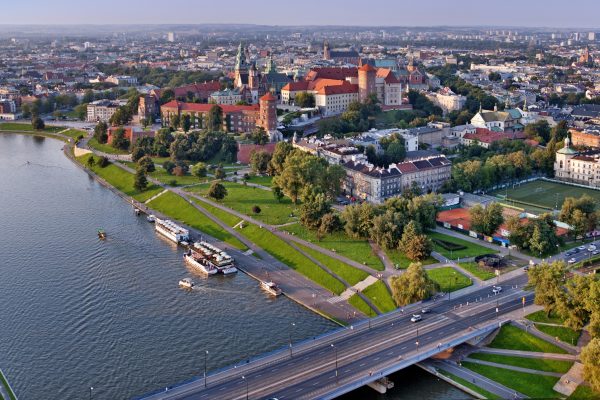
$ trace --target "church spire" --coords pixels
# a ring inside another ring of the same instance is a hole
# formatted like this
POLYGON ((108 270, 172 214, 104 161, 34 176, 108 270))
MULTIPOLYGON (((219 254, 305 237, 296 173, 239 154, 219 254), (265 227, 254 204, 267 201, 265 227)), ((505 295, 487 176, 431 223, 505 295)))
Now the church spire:
POLYGON ((236 58, 235 69, 238 70, 245 69, 246 67, 244 48, 241 42, 240 43, 238 47, 236 58))

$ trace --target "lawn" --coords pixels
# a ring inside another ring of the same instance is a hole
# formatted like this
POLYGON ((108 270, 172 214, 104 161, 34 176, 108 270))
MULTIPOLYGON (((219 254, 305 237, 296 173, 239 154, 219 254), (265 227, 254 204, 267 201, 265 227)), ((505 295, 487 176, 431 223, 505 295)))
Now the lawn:
POLYGON ((154 178, 163 183, 173 186, 179 186, 196 184, 207 181, 207 179, 203 177, 201 181, 198 177, 188 174, 181 176, 171 175, 165 170, 161 167, 156 167, 155 171, 151 172, 149 175, 154 178), (175 183, 175 185, 171 185, 171 183, 175 183))
POLYGON ((365 279, 370 275, 365 272, 326 255, 320 252, 302 245, 296 244, 297 247, 301 249, 343 279, 352 286, 365 279))
POLYGON ((440 285, 440 290, 445 293, 452 292, 472 285, 472 281, 466 276, 460 273, 451 267, 441 267, 436 269, 427 270, 427 275, 434 281, 440 285))
POLYGON ((442 370, 438 370, 438 372, 456 382, 468 388, 490 400, 500 399, 502 398, 492 393, 487 391, 472 383, 449 372, 442 370))
POLYGON ((571 368, 573 362, 561 360, 544 359, 520 357, 485 353, 474 353, 467 356, 470 358, 514 366, 548 372, 565 373, 571 368))
POLYGON ((516 206, 525 208, 529 205, 542 208, 548 210, 556 209, 560 210, 566 197, 573 197, 578 198, 585 194, 589 195, 598 203, 600 203, 600 191, 560 183, 538 180, 537 181, 526 183, 506 189, 500 189, 493 193, 497 196, 503 198, 508 194, 508 202, 516 206))
MULTIPOLYGON (((96 164, 90 169, 117 189, 127 195, 132 197, 140 202, 144 202, 153 196, 161 192, 163 189, 156 185, 150 184, 145 191, 140 192, 133 187, 134 179, 134 175, 111 163, 104 168, 100 168, 97 164, 99 160, 99 157, 94 157, 96 164)), ((87 167, 87 160, 93 155, 87 154, 77 158, 81 164, 87 167)))
POLYGON ((576 331, 570 328, 561 326, 546 325, 542 324, 535 324, 535 327, 539 330, 565 343, 573 345, 577 345, 577 342, 581 334, 581 331, 576 331))
POLYGON ((391 294, 386 285, 383 281, 378 280, 378 281, 369 286, 362 291, 363 294, 372 301, 372 302, 382 313, 386 313, 395 310, 397 307, 393 299, 391 294))
MULTIPOLYGON (((246 215, 251 216, 268 224, 277 225, 297 220, 299 213, 298 206, 293 204, 289 198, 283 198, 279 203, 275 198, 272 192, 266 190, 231 182, 224 181, 223 184, 227 189, 228 195, 220 202, 230 208, 246 215), (254 214, 252 209, 255 205, 259 206, 261 210, 259 214, 254 214), (295 216, 291 217, 292 213, 295 216)), ((189 188, 189 191, 206 196, 210 185, 208 184, 203 184, 189 188)))
MULTIPOLYGON (((16 131, 33 132, 37 132, 37 131, 33 129, 31 123, 21 123, 9 122, 0 123, 0 131, 16 131)), ((42 130, 38 132, 50 132, 53 133, 59 132, 65 129, 65 127, 57 126, 47 126, 42 130)))
POLYGON ((69 129, 60 133, 63 135, 65 135, 70 137, 74 139, 75 140, 80 136, 81 136, 85 137, 87 133, 84 131, 76 129, 69 129))
POLYGON ((453 259, 474 257, 486 254, 492 254, 497 253, 497 251, 474 243, 437 232, 430 232, 427 234, 432 240, 435 239, 442 240, 457 245, 465 247, 464 249, 450 251, 434 241, 433 244, 433 250, 439 253, 443 256, 449 259, 453 259))
POLYGON ((90 138, 88 142, 89 147, 98 151, 110 154, 116 154, 118 155, 129 154, 129 152, 124 150, 117 149, 107 144, 102 144, 98 142, 95 138, 90 138))
POLYGON ((596 400, 600 398, 600 392, 596 392, 588 386, 579 385, 575 391, 566 399, 571 400, 596 400))
POLYGON ((241 234, 283 263, 325 288, 338 295, 342 293, 345 289, 344 284, 318 266, 309 260, 284 241, 268 230, 253 224, 246 224, 245 227, 239 230, 241 234))
POLYGON ((273 177, 269 176, 261 176, 258 175, 254 176, 250 176, 250 179, 247 181, 250 183, 256 184, 268 187, 272 187, 272 181, 273 177))
POLYGON ((369 317, 373 317, 376 315, 373 309, 357 294, 353 294, 349 299, 348 301, 350 305, 351 305, 360 311, 364 314, 369 317))
POLYGON ((307 229, 299 223, 282 227, 282 230, 289 232, 304 240, 312 242, 324 248, 335 252, 348 258, 378 271, 383 271, 385 268, 382 262, 373 252, 370 245, 366 240, 349 238, 344 232, 338 232, 328 235, 318 240, 316 233, 307 229))
POLYGON ((536 322, 548 323, 561 324, 564 322, 563 319, 559 318, 559 317, 552 314, 549 316, 547 314, 544 310, 541 310, 527 315, 526 318, 531 321, 536 322))
POLYGON ((458 264, 462 267, 462 268, 471 273, 475 276, 483 280, 487 280, 491 279, 495 277, 495 273, 489 270, 488 268, 479 266, 479 264, 475 262, 462 262, 458 264))
POLYGON ((543 340, 516 327, 508 324, 506 324, 501 327, 500 331, 489 345, 489 347, 513 350, 517 350, 537 352, 544 352, 549 353, 566 354, 567 352, 563 349, 553 344, 543 340))
MULTIPOLYGON (((390 249, 384 251, 387 256, 394 265, 401 269, 406 269, 410 264, 416 262, 411 260, 403 253, 397 249, 388 250, 390 249)), ((427 258, 418 262, 424 265, 429 265, 438 262, 436 259, 431 256, 427 258)))
POLYGON ((559 379, 558 377, 539 375, 521 372, 463 361, 462 366, 482 375, 512 389, 524 394, 532 398, 558 398, 559 394, 553 390, 553 387, 559 379))
POLYGON ((240 249, 245 250, 246 246, 216 223, 208 218, 206 215, 196 209, 180 196, 171 192, 168 192, 149 202, 148 206, 168 216, 203 232, 215 238, 228 243, 240 249))

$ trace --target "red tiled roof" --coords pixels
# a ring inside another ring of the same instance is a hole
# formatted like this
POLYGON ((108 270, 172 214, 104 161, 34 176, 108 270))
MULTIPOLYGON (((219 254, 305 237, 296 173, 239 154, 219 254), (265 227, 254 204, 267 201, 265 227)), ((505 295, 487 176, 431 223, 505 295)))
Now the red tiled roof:
POLYGON ((358 93, 358 85, 349 83, 344 81, 344 83, 337 85, 328 85, 323 87, 317 91, 317 94, 330 95, 350 93, 358 93))
POLYGON ((369 72, 373 72, 377 71, 374 67, 369 64, 364 64, 364 65, 357 69, 360 71, 369 72))
POLYGON ((259 99, 262 101, 275 101, 278 99, 270 92, 268 92, 259 99))
MULTIPOLYGON (((189 103, 173 100, 161 106, 167 108, 177 108, 183 111, 208 112, 214 104, 189 103)), ((259 105, 219 105, 224 113, 229 113, 247 111, 259 111, 259 105)))
POLYGON ((331 79, 345 80, 346 78, 357 77, 359 71, 355 68, 339 67, 322 67, 311 69, 307 75, 305 76, 305 80, 310 81, 315 80, 320 78, 331 79))

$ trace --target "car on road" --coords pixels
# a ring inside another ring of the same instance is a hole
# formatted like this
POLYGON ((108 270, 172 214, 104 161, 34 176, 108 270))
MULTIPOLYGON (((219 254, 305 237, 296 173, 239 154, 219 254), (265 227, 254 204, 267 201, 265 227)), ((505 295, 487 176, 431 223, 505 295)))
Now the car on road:
POLYGON ((592 255, 596 255, 600 254, 600 251, 596 250, 594 250, 593 252, 592 250, 592 255))
POLYGON ((498 293, 502 292, 502 287, 500 286, 493 286, 492 289, 492 293, 495 294, 500 294, 498 293))
POLYGON ((414 323, 415 322, 421 321, 422 320, 422 316, 418 314, 414 314, 410 320, 410 321, 414 323))
POLYGON ((586 249, 585 246, 581 246, 577 247, 577 249, 582 251, 586 249))
POLYGON ((587 250, 591 252, 597 250, 596 246, 595 245, 591 245, 589 246, 588 246, 587 250))
POLYGON ((426 314, 431 312, 431 309, 429 308, 423 308, 421 311, 422 314, 426 314))
POLYGON ((524 271, 528 271, 530 267, 528 265, 523 268, 524 271))
POLYGON ((574 258, 572 258, 568 260, 568 263, 571 264, 575 263, 578 261, 574 258))

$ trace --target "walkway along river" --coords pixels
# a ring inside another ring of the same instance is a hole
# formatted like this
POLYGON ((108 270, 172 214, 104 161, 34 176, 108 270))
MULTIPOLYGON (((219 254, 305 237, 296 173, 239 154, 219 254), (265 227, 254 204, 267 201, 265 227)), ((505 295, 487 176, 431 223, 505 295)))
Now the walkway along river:
MULTIPOLYGON (((0 140, 0 212, 2 223, 0 234, 0 365, 21 399, 69 399, 88 398, 92 386, 94 399, 115 399, 128 398, 202 374, 204 367, 204 350, 208 350, 208 369, 215 369, 285 345, 291 333, 294 341, 326 332, 336 326, 285 298, 273 299, 260 290, 256 282, 243 274, 205 279, 188 269, 182 261, 180 249, 158 236, 144 218, 135 218, 130 206, 75 167, 60 150, 63 144, 55 140, 31 136, 2 134, 0 140), (199 287, 193 291, 178 289, 177 280, 192 275, 199 287), (109 233, 107 241, 99 241, 95 233, 101 227, 109 233)), ((463 394, 445 385, 427 385, 427 389, 437 388, 440 398, 465 398, 463 394)))

